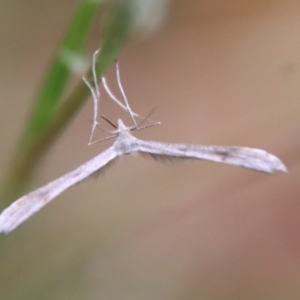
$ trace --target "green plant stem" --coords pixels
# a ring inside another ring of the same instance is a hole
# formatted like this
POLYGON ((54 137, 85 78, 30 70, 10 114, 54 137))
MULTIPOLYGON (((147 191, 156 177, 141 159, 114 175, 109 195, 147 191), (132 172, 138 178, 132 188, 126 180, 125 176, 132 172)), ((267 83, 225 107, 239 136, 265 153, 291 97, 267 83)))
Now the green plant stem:
MULTIPOLYGON (((18 151, 9 170, 5 180, 1 195, 1 204, 5 206, 17 197, 24 189, 28 183, 37 165, 55 140, 90 96, 90 91, 81 80, 73 91, 57 109, 43 130, 38 133, 35 138, 24 146, 21 151, 18 151)), ((101 78, 114 62, 123 46, 127 38, 131 28, 130 17, 130 12, 128 7, 120 1, 120 4, 116 5, 110 14, 108 22, 104 32, 103 41, 101 45, 101 50, 97 58, 96 67, 96 71, 99 81, 101 78)), ((88 80, 93 77, 90 69, 87 76, 88 80)))
POLYGON ((79 2, 79 4, 65 36, 51 64, 41 87, 31 114, 29 121, 18 146, 18 151, 23 153, 23 147, 34 141, 44 129, 53 116, 67 86, 72 72, 72 68, 67 60, 67 56, 80 56, 86 37, 99 6, 100 2, 84 0, 79 2))

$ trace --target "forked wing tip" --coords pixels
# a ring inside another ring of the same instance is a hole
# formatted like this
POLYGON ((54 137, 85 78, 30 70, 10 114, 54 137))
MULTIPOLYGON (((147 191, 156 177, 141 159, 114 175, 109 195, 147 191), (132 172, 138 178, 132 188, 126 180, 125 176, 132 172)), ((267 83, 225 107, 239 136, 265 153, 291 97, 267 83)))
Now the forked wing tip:
POLYGON ((288 170, 286 166, 280 161, 280 163, 276 170, 274 171, 280 171, 286 173, 288 173, 288 170))
POLYGON ((7 234, 14 229, 9 228, 12 227, 8 225, 7 222, 4 222, 6 221, 1 219, 1 214, 0 217, 0 234, 7 234))
POLYGON ((281 172, 288 173, 287 167, 285 166, 281 160, 277 157, 272 155, 272 161, 266 167, 266 172, 271 174, 277 172, 281 172))
POLYGON ((10 205, 9 207, 2 211, 2 212, 0 215, 0 234, 7 234, 14 230, 17 227, 27 219, 21 216, 17 216, 13 214, 12 215, 12 210, 10 205))

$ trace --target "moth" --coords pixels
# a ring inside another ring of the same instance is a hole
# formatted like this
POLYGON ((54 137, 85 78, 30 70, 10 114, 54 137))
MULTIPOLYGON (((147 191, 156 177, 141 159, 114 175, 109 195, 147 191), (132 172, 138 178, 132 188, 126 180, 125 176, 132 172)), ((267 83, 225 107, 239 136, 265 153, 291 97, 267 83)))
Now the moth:
POLYGON ((205 160, 223 163, 267 173, 273 173, 277 171, 287 172, 286 168, 279 158, 263 150, 253 148, 230 146, 210 146, 186 144, 177 144, 143 140, 135 138, 130 132, 136 128, 127 128, 121 119, 118 120, 118 129, 115 134, 116 139, 113 145, 93 158, 72 171, 36 190, 29 193, 15 201, 0 214, 0 232, 7 233, 14 229, 53 199, 71 187, 98 172, 113 161, 119 156, 126 155, 133 153, 138 153, 150 156, 156 160, 192 159, 205 160))
MULTIPOLYGON (((168 161, 183 159, 192 159, 205 160, 223 163, 246 168, 267 173, 273 173, 277 171, 287 172, 286 168, 279 158, 261 149, 231 146, 209 146, 185 144, 176 144, 142 140, 136 138, 132 136, 131 132, 148 126, 138 128, 135 117, 141 117, 132 111, 122 86, 120 76, 118 63, 116 63, 116 68, 117 82, 125 104, 118 100, 110 90, 105 79, 101 78, 104 88, 113 101, 128 113, 134 125, 133 127, 126 127, 121 119, 118 120, 118 128, 111 137, 117 137, 112 146, 107 149, 74 170, 47 184, 25 195, 14 202, 0 214, 0 233, 8 233, 14 229, 56 197, 71 187, 103 169, 118 157, 136 152, 142 154, 147 155, 157 160, 168 161)), ((96 61, 99 50, 94 53, 92 63, 93 87, 84 76, 84 81, 91 92, 94 103, 94 112, 93 125, 90 137, 89 144, 94 144, 91 142, 96 126, 99 124, 97 120, 100 95, 96 69, 96 61)), ((152 121, 146 117, 141 119, 152 121)))

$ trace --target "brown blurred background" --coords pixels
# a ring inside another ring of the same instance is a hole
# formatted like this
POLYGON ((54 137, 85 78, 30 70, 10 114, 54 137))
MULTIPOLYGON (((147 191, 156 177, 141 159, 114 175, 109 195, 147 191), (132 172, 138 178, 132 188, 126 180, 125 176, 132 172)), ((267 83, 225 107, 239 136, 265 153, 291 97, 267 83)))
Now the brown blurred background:
MULTIPOLYGON (((240 1, 236 0, 186 1, 177 0, 172 2, 164 28, 149 40, 132 39, 124 49, 120 58, 123 83, 133 109, 142 115, 146 115, 155 107, 159 107, 151 117, 162 122, 161 126, 142 131, 136 135, 142 138, 162 141, 245 146, 263 148, 280 157, 287 164, 289 174, 267 175, 220 164, 194 161, 168 166, 140 157, 124 157, 97 180, 89 180, 65 193, 9 236, 1 236, 0 271, 0 299, 194 299, 300 299, 300 164, 300 2, 295 0, 240 1)), ((1 99, 0 122, 1 130, 0 165, 2 178, 31 106, 31 102, 49 60, 68 24, 76 5, 77 1, 24 1, 2 0, 0 6, 0 93, 1 99)), ((92 105, 90 101, 53 147, 41 167, 31 188, 35 188, 69 171, 109 146, 109 142, 87 147, 91 125, 92 105)), ((95 26, 90 42, 90 55, 99 42, 100 27, 95 26)), ((114 119, 122 112, 113 105, 105 112, 114 119)), ((113 72, 108 80, 114 81, 113 72)))

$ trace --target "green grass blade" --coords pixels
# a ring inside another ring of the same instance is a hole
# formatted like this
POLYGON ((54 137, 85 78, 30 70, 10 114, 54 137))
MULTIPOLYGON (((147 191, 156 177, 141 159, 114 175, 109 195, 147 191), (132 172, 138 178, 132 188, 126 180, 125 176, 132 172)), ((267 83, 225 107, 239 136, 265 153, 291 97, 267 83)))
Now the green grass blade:
MULTIPOLYGON (((56 112, 59 103, 62 99, 62 96, 65 91, 70 79, 72 71, 71 67, 66 62, 66 56, 80 53, 84 45, 88 33, 95 15, 98 10, 101 1, 96 1, 82 0, 79 3, 68 30, 51 63, 42 84, 33 108, 27 125, 21 137, 5 178, 0 195, 1 195, 1 202, 6 204, 19 194, 26 185, 32 172, 30 165, 24 163, 30 156, 34 155, 37 141, 49 124, 56 112), (27 170, 23 169, 27 165, 27 170)), ((32 162, 35 158, 31 157, 28 161, 32 162)), ((35 162, 32 167, 36 164, 35 162)))
POLYGON ((72 71, 72 67, 68 64, 67 57, 72 56, 79 55, 83 47, 86 37, 98 8, 100 2, 84 0, 86 1, 80 1, 70 26, 50 66, 40 90, 28 124, 20 141, 19 148, 18 146, 19 151, 23 151, 24 144, 30 143, 40 134, 51 119, 64 92, 69 82, 72 71))
MULTIPOLYGON (((31 134, 31 138, 21 147, 22 151, 18 151, 8 172, 1 195, 1 205, 6 205, 19 196, 28 183, 37 165, 43 156, 59 135, 76 114, 89 97, 91 93, 81 80, 71 93, 52 114, 47 122, 42 125, 46 127, 35 131, 35 135, 31 134)), ((97 75, 100 80, 101 78, 114 62, 128 37, 132 26, 131 20, 131 8, 126 1, 117 2, 111 9, 104 31, 103 39, 100 52, 97 59, 96 68, 97 75)), ((88 73, 87 78, 91 78, 91 69, 88 73)))

